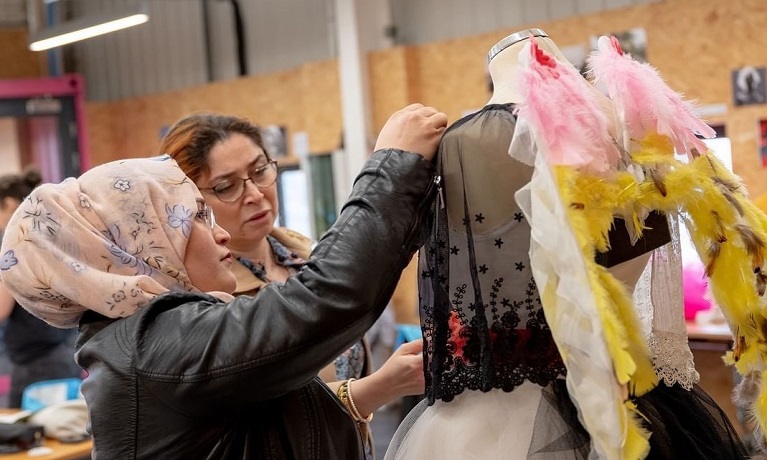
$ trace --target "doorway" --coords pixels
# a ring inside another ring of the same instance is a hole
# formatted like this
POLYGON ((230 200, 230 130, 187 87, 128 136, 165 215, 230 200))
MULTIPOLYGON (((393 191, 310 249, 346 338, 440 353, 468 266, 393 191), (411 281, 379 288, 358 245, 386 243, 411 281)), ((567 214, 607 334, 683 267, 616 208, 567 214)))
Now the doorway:
POLYGON ((17 80, 0 80, 0 174, 18 173, 28 166, 35 166, 40 169, 44 182, 57 182, 71 176, 77 176, 89 167, 83 108, 84 85, 81 75, 66 75, 61 77, 17 80))

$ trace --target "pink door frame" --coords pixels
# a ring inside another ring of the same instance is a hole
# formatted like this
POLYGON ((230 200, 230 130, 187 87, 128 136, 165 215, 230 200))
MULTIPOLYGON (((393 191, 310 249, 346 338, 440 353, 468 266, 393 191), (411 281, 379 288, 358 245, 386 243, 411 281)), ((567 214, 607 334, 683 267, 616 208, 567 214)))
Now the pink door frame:
POLYGON ((0 80, 0 99, 12 99, 49 96, 54 97, 61 97, 72 96, 74 101, 75 115, 78 133, 78 144, 80 172, 86 172, 90 167, 90 157, 87 144, 87 133, 85 120, 84 99, 84 78, 78 74, 66 74, 60 77, 48 77, 33 79, 12 79, 0 80))

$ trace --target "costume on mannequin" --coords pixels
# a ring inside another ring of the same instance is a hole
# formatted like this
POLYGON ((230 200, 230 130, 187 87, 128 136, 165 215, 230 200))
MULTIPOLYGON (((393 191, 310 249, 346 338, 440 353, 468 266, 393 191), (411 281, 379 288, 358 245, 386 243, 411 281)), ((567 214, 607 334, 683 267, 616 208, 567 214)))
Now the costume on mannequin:
MULTIPOLYGON (((573 398, 565 381, 568 371, 557 347, 557 339, 547 322, 530 259, 531 229, 528 216, 513 197, 533 179, 535 152, 532 147, 514 158, 509 156, 509 146, 517 136, 516 104, 525 102, 519 83, 519 55, 532 35, 543 50, 564 60, 554 43, 538 28, 509 35, 490 50, 489 67, 494 93, 484 108, 455 122, 444 134, 438 155, 438 168, 442 178, 442 187, 435 204, 431 237, 420 253, 419 286, 422 328, 425 342, 426 399, 410 413, 395 434, 385 458, 390 459, 555 459, 620 458, 620 446, 607 454, 593 449, 590 435, 579 420, 579 401, 573 398)), ((642 275, 654 250, 669 241, 672 232, 660 226, 654 236, 648 231, 636 246, 645 248, 634 253, 604 248, 601 254, 603 266, 610 265, 615 276, 632 289, 642 275)), ((607 405, 604 394, 614 392, 617 400, 624 401, 618 385, 591 389, 592 404, 607 405)), ((625 443, 626 420, 617 415, 611 428, 619 444, 625 443)), ((618 135, 613 113, 604 113, 605 137, 618 135)), ((592 89, 597 106, 610 107, 610 101, 592 89)), ((741 458, 727 455, 695 458, 741 458)), ((605 368, 613 369, 607 353, 605 368)), ((683 458, 659 455, 653 458, 683 458)))

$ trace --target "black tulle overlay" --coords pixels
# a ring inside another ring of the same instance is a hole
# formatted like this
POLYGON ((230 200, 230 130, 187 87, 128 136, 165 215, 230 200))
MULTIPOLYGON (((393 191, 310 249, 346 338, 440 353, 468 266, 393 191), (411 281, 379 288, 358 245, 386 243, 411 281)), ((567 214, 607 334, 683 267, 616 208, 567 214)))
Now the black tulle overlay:
POLYGON ((646 426, 651 433, 650 441, 651 449, 647 460, 673 460, 680 459, 713 460, 745 459, 749 458, 746 450, 732 424, 726 415, 710 396, 697 385, 690 391, 675 385, 671 387, 662 384, 636 400, 639 412, 647 419, 646 426))

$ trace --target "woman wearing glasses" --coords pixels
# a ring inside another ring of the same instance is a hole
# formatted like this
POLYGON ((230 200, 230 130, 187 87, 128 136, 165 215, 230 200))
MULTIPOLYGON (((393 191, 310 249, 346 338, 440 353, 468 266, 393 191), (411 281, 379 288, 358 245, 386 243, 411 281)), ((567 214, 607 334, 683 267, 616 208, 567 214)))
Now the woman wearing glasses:
POLYGON ((79 326, 76 360, 89 374, 81 389, 88 404, 94 444, 93 459, 364 459, 361 434, 336 396, 316 377, 321 368, 357 340, 380 315, 403 269, 421 242, 418 225, 435 194, 434 168, 430 161, 446 124, 446 116, 429 107, 410 106, 394 114, 380 134, 376 151, 365 165, 338 220, 317 245, 301 271, 281 285, 269 283, 255 296, 230 296, 237 284, 231 268, 230 235, 216 223, 209 201, 169 156, 123 160, 97 166, 76 179, 38 187, 18 208, 9 222, 1 250, 0 275, 7 288, 25 309, 51 324, 63 328, 79 326))
MULTIPOLYGON (((278 214, 277 179, 277 165, 266 150, 258 127, 241 118, 217 114, 195 114, 180 120, 172 127, 162 142, 161 152, 170 154, 199 188, 216 214, 218 224, 230 233, 231 239, 227 245, 235 257, 232 269, 237 279, 236 294, 254 295, 268 283, 282 284, 309 261, 311 240, 291 230, 273 227, 278 214)), ((339 396, 358 425, 365 439, 366 458, 373 458, 373 444, 368 424, 374 411, 386 403, 404 396, 422 394, 424 387, 421 340, 405 344, 376 372, 371 373, 370 356, 364 340, 359 340, 322 370, 320 375, 330 388, 339 396)))

